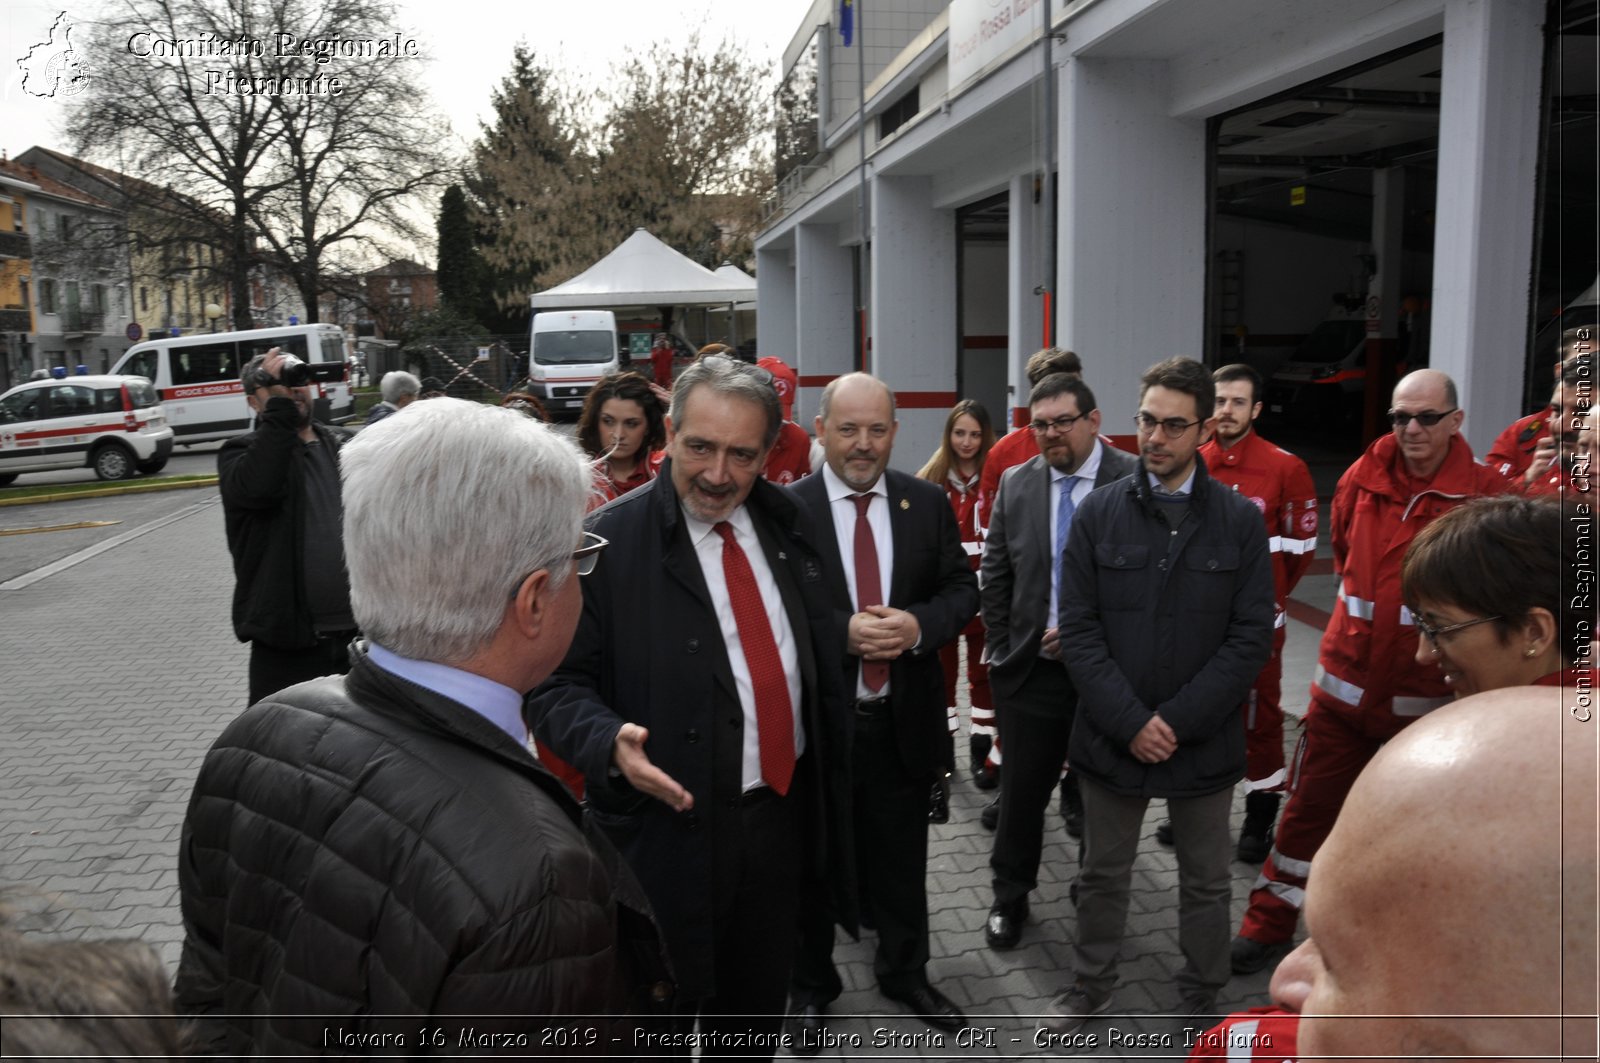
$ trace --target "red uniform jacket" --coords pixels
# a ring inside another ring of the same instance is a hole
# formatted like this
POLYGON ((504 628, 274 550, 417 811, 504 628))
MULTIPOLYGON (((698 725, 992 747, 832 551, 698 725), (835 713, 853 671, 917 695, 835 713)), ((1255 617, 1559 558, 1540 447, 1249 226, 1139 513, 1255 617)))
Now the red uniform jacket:
POLYGON ((1451 699, 1439 669, 1415 662, 1417 632, 1411 614, 1400 600, 1400 570, 1404 554, 1417 533, 1430 522, 1469 498, 1507 492, 1510 486, 1497 472, 1475 461, 1469 446, 1459 434, 1452 439, 1444 462, 1422 489, 1411 491, 1396 437, 1391 432, 1377 439, 1341 478, 1332 504, 1331 527, 1335 566, 1342 580, 1335 607, 1323 638, 1313 685, 1326 697, 1365 713, 1414 718, 1451 699))
POLYGON ((811 473, 810 447, 811 439, 804 429, 790 421, 784 421, 763 469, 762 476, 769 481, 778 484, 789 484, 811 473))
POLYGON ((1316 491, 1308 468, 1302 460, 1265 440, 1253 430, 1231 448, 1224 450, 1214 438, 1202 446, 1199 451, 1211 476, 1246 497, 1263 513, 1272 553, 1278 628, 1284 625, 1285 602, 1314 559, 1317 540, 1318 521, 1316 491))
POLYGON ((1532 462, 1533 455, 1540 441, 1549 435, 1551 410, 1546 408, 1515 421, 1499 434, 1485 459, 1486 465, 1510 480, 1519 481, 1532 462))
POLYGON ((1011 431, 996 441, 987 454, 979 485, 977 506, 975 514, 976 527, 980 533, 988 526, 989 514, 998 490, 1001 477, 1005 471, 1029 460, 1040 453, 1037 440, 1031 428, 1025 425, 1011 431))

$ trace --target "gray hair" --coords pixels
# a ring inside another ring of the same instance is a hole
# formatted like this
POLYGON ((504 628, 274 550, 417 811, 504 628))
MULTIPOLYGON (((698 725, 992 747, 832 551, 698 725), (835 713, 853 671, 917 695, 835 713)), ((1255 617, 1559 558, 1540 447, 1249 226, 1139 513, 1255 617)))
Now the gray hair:
POLYGON ((684 413, 689 395, 695 388, 706 387, 722 396, 754 403, 766 413, 767 427, 764 435, 763 450, 770 450, 781 430, 782 416, 780 403, 769 374, 758 372, 755 368, 726 355, 714 355, 703 358, 686 369, 677 379, 674 386, 669 414, 675 434, 685 431, 684 413))
POLYGON ((267 353, 259 353, 254 356, 241 367, 239 378, 241 382, 246 384, 246 395, 253 393, 248 383, 253 372, 261 368, 268 357, 267 353))
POLYGON ((574 570, 568 559, 578 544, 594 476, 588 462, 574 444, 541 422, 508 409, 447 398, 412 404, 404 418, 389 418, 363 430, 341 450, 344 548, 354 614, 360 629, 378 644, 406 657, 449 663, 463 662, 486 647, 499 629, 510 596, 527 575, 542 568, 551 571, 550 590, 558 590, 574 570))
POLYGON ((382 378, 379 386, 383 401, 393 404, 405 396, 416 396, 421 388, 420 380, 413 374, 403 371, 391 371, 382 378))

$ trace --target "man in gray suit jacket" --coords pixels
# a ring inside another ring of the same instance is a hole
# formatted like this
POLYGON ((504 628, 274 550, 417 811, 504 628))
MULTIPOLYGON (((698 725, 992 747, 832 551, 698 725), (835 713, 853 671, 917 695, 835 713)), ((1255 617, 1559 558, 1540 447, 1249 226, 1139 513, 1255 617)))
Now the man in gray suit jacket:
POLYGON ((982 565, 981 611, 987 630, 991 681, 1006 742, 1005 767, 1001 774, 1000 816, 991 861, 995 896, 986 927, 986 940, 992 948, 1010 949, 1019 942, 1040 860, 1044 814, 1065 760, 1077 702, 1076 691, 1061 661, 1057 629, 1061 598, 1072 591, 1060 587, 1061 557, 1074 511, 1093 490, 1125 477, 1138 467, 1134 456, 1105 446, 1098 437, 1101 419, 1092 391, 1076 374, 1054 374, 1041 380, 1029 395, 1031 425, 1040 444, 1041 455, 1004 473, 992 511, 982 565))

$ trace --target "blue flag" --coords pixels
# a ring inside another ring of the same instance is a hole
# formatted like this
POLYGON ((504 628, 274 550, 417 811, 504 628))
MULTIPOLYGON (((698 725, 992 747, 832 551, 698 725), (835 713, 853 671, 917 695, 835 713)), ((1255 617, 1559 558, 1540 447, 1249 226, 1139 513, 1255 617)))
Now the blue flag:
POLYGON ((841 0, 839 15, 839 32, 845 47, 851 47, 853 39, 854 19, 854 0, 841 0))

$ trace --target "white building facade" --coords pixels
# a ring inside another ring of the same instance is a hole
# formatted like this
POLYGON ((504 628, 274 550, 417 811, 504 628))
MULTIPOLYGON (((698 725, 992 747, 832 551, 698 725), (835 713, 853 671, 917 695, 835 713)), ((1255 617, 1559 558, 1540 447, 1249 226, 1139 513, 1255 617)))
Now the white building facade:
POLYGON ((831 0, 818 0, 785 56, 779 139, 779 192, 757 248, 759 352, 789 359, 801 378, 800 419, 809 418, 828 379, 861 367, 890 382, 901 403, 896 465, 915 469, 935 448, 946 411, 961 397, 983 400, 1002 431, 1026 402, 1025 359, 1047 342, 1079 352, 1111 435, 1130 435, 1141 371, 1171 354, 1256 364, 1267 373, 1330 312, 1359 318, 1373 353, 1368 435, 1398 366, 1429 363, 1459 382, 1467 437, 1480 455, 1498 431, 1548 394, 1548 365, 1534 369, 1537 326, 1594 281, 1594 207, 1593 118, 1574 117, 1563 101, 1594 92, 1593 4, 1538 0, 1203 0, 855 0, 854 43, 845 48, 831 0))

